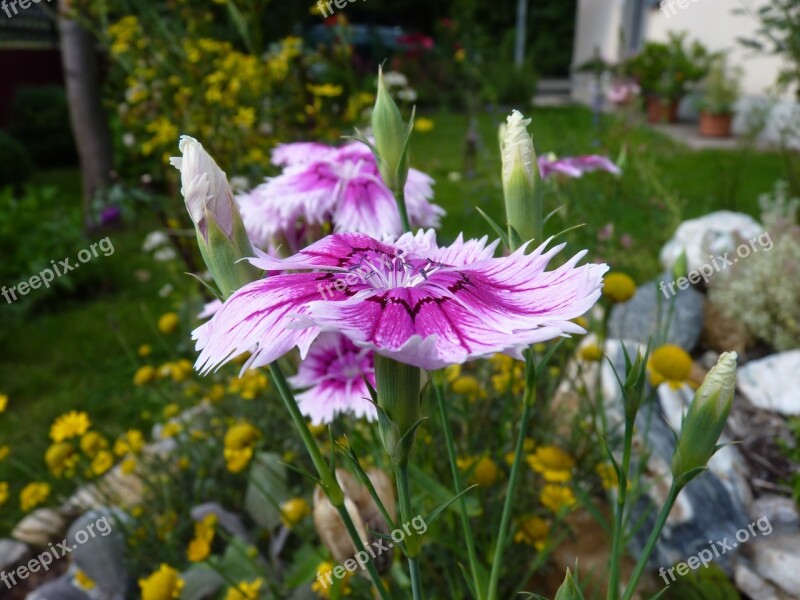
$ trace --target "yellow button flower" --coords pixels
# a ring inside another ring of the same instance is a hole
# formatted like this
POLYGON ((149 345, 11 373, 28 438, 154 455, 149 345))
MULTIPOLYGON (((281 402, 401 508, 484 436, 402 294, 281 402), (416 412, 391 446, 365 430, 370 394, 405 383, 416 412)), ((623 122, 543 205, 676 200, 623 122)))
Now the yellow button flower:
POLYGON ((50 446, 45 453, 44 460, 50 472, 57 477, 61 477, 67 472, 72 471, 78 458, 72 445, 65 442, 60 442, 50 446))
POLYGON ((260 596, 260 589, 263 582, 260 578, 248 583, 244 582, 239 583, 236 587, 230 587, 224 599, 225 600, 257 600, 260 596))
POLYGON ((692 360, 688 353, 680 347, 672 344, 667 344, 659 347, 651 353, 647 364, 650 382, 654 387, 666 382, 672 387, 677 388, 688 381, 692 366, 692 360))
POLYGON ((9 396, 0 394, 0 413, 4 413, 7 408, 8 404, 8 397, 9 396))
POLYGON ((623 273, 609 273, 604 279, 603 293, 607 298, 613 302, 626 302, 636 294, 636 285, 633 279, 629 276, 623 273))
POLYGON ((86 412, 78 412, 73 410, 57 418, 51 427, 50 432, 51 439, 55 442, 61 442, 74 437, 81 436, 88 431, 91 426, 91 422, 86 412))
POLYGON ((431 131, 434 129, 435 125, 434 121, 428 118, 420 117, 415 120, 414 125, 414 129, 419 133, 426 133, 431 131))
POLYGON ((80 444, 81 449, 88 457, 93 457, 101 450, 108 448, 108 441, 103 436, 103 435, 95 431, 89 431, 81 437, 80 444))
POLYGON ((484 455, 475 466, 472 477, 472 480, 480 486, 485 487, 491 487, 497 480, 499 470, 496 463, 490 458, 484 455))
POLYGON ((617 473, 613 465, 606 463, 600 463, 595 467, 595 471, 600 478, 603 486, 607 490, 617 489, 619 482, 617 473))
POLYGON ((108 471, 114 465, 114 458, 111 452, 102 449, 93 459, 90 467, 93 475, 99 476, 108 471))
POLYGON ((8 500, 9 494, 9 484, 6 482, 0 482, 0 507, 8 500))
POLYGON ((296 497, 288 500, 281 505, 282 521, 287 528, 291 528, 311 513, 311 508, 306 500, 300 497, 296 497))
POLYGON ((572 476, 572 470, 575 465, 574 459, 568 454, 559 448, 552 446, 544 446, 536 449, 534 453, 528 456, 526 460, 531 468, 536 472, 542 474, 545 480, 549 482, 553 482, 562 483, 570 480, 572 476))
POLYGON ((139 368, 134 375, 133 382, 136 386, 140 386, 140 387, 152 382, 155 378, 156 372, 153 366, 149 365, 144 365, 139 368))
POLYGON ((52 491, 50 485, 46 483, 35 482, 27 485, 20 493, 20 506, 23 512, 27 512, 46 501, 52 491))
POLYGON ((170 334, 174 332, 177 328, 179 324, 179 318, 177 314, 173 312, 169 312, 161 316, 158 321, 158 328, 161 333, 166 334, 170 334))
POLYGON ((550 526, 546 520, 536 516, 524 518, 519 521, 517 530, 513 538, 516 543, 523 543, 534 547, 540 551, 544 549, 550 532, 550 526))
POLYGON ((4 445, 0 446, 0 463, 4 460, 9 456, 10 452, 10 447, 7 445, 4 445))
POLYGON ((580 349, 578 354, 581 359, 585 361, 592 362, 596 362, 601 360, 603 356, 603 352, 601 348, 595 343, 590 343, 585 345, 580 349))
POLYGON ((544 506, 556 514, 564 508, 570 508, 576 504, 576 499, 571 489, 567 487, 559 485, 548 484, 543 487, 540 496, 540 500, 543 506, 544 506))
POLYGON ((184 586, 184 582, 177 570, 163 563, 157 572, 152 573, 149 577, 139 580, 139 584, 141 592, 141 600, 173 600, 179 598, 182 590, 184 586))

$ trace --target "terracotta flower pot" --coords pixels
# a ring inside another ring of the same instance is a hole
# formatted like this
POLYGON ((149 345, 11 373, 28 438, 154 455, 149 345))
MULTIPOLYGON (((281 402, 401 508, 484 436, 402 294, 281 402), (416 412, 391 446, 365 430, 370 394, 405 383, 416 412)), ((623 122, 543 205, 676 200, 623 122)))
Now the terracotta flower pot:
POLYGON ((676 123, 678 119, 678 113, 679 99, 666 100, 655 96, 649 96, 647 99, 647 121, 652 124, 667 123, 676 123))
POLYGON ((731 131, 732 119, 733 115, 729 113, 719 114, 713 114, 702 110, 700 117, 699 128, 699 135, 706 137, 730 137, 731 131))

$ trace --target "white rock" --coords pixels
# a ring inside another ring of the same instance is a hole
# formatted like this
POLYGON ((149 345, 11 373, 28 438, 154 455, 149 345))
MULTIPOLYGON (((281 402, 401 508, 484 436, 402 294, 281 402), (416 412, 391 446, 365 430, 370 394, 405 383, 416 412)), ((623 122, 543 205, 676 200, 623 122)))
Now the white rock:
POLYGON ((797 526, 800 522, 800 515, 796 504, 793 499, 787 497, 774 495, 766 495, 759 498, 753 502, 748 511, 752 519, 757 519, 765 516, 774 526, 782 525, 797 526))
POLYGON ((760 600, 788 600, 788 597, 763 579, 742 561, 738 561, 734 571, 734 580, 738 589, 746 594, 750 597, 760 600))
POLYGON ((737 376, 737 387, 755 407, 776 412, 786 416, 795 416, 800 415, 800 350, 793 350, 772 355, 760 360, 750 361, 738 369, 737 376))
POLYGON ((18 541, 7 539, 0 539, 0 572, 4 571, 22 561, 29 554, 29 549, 27 545, 18 541))
MULTIPOLYGON (((672 239, 668 241, 662 249, 660 255, 661 262, 667 272, 672 272, 674 265, 683 252, 686 252, 689 271, 694 271, 707 264, 714 266, 712 258, 721 257, 727 252, 731 261, 736 257, 736 249, 741 243, 748 244, 764 232, 763 226, 746 214, 727 211, 717 211, 696 219, 685 221, 677 229, 672 239)), ((718 260, 719 265, 724 261, 718 260)), ((754 242, 758 248, 758 243, 754 242)))
POLYGON ((59 513, 52 509, 47 508, 43 508, 34 511, 28 515, 21 521, 17 525, 12 532, 12 537, 22 542, 35 546, 45 546, 54 539, 66 529, 66 521, 59 513))
POLYGON ((756 571, 760 576, 774 584, 794 598, 800 598, 800 535, 785 535, 778 537, 772 536, 768 539, 760 540, 760 543, 754 544, 754 562, 756 571))

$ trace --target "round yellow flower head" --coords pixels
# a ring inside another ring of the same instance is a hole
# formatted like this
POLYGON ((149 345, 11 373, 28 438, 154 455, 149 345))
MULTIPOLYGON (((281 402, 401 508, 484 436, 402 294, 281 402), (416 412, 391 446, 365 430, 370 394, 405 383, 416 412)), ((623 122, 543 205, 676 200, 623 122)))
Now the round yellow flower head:
POLYGON ((95 456, 91 463, 91 470, 94 475, 99 476, 108 471, 114 465, 114 458, 111 452, 106 450, 102 450, 95 456))
POLYGON ((571 489, 567 487, 559 485, 547 484, 542 489, 540 496, 540 500, 543 506, 544 506, 556 514, 564 508, 570 508, 575 505, 577 501, 571 489))
POLYGON ((1 445, 0 448, 0 462, 1 462, 6 459, 9 455, 11 451, 9 446, 7 445, 1 445))
POLYGON ((623 273, 609 273, 604 279, 603 294, 613 302, 625 302, 632 298, 636 292, 636 285, 633 279, 629 276, 623 273))
POLYGON ((74 437, 81 436, 88 431, 91 426, 91 422, 86 412, 78 412, 73 410, 57 418, 51 427, 50 436, 53 441, 58 443, 74 437))
POLYGON ((71 444, 64 442, 51 445, 47 450, 44 459, 50 472, 57 477, 60 477, 73 469, 77 459, 74 448, 71 444))
POLYGON ((177 570, 163 563, 158 570, 145 579, 140 579, 139 584, 141 591, 141 600, 173 600, 179 598, 182 590, 184 586, 184 582, 177 570))
POLYGON ((0 413, 2 413, 6 410, 8 403, 8 396, 6 395, 0 395, 0 413))
POLYGON ((139 368, 134 375, 133 379, 133 383, 137 386, 143 386, 147 384, 152 382, 155 378, 156 372, 153 366, 149 365, 144 365, 139 368))
POLYGON ((179 318, 177 314, 173 312, 171 312, 163 315, 159 318, 158 323, 158 328, 161 333, 165 334, 170 334, 174 332, 177 328, 179 323, 179 318))
POLYGON ((296 497, 286 501, 281 506, 282 520, 285 526, 290 528, 299 522, 311 513, 311 508, 306 500, 300 497, 296 497))
POLYGON ((230 427, 225 434, 224 445, 226 449, 241 450, 251 445, 258 440, 261 434, 257 428, 246 422, 242 422, 230 427))
POLYGON ((147 344, 143 344, 139 346, 138 350, 138 354, 141 358, 145 358, 151 354, 152 350, 151 346, 147 344))
POLYGON ((487 456, 483 456, 477 463, 474 469, 472 478, 474 482, 483 487, 489 487, 495 484, 498 477, 498 466, 492 459, 487 456))
POLYGON ((95 431, 90 431, 83 435, 80 441, 80 448, 88 457, 94 457, 99 451, 108 448, 108 441, 99 433, 95 431))
POLYGON ((260 589, 263 582, 260 578, 250 582, 241 582, 235 587, 230 587, 224 599, 225 600, 258 600, 260 593, 260 589))
POLYGON ((651 385, 656 386, 667 381, 672 387, 676 388, 688 381, 692 366, 692 360, 688 353, 680 347, 672 344, 667 344, 659 347, 651 353, 647 364, 651 385))
POLYGON ((20 493, 20 506, 23 512, 27 512, 46 501, 50 494, 51 488, 49 484, 35 482, 27 485, 20 493))
POLYGON ((9 484, 6 482, 0 482, 0 507, 8 500, 9 494, 9 484))
POLYGON ((434 129, 435 125, 434 121, 428 118, 420 117, 415 120, 414 125, 414 129, 419 133, 426 133, 431 131, 434 129))
POLYGON ((524 543, 528 545, 533 546, 538 550, 542 550, 545 547, 550 530, 550 526, 546 520, 536 516, 524 518, 519 521, 517 530, 514 536, 515 543, 524 543))
POLYGON ((527 457, 527 461, 530 467, 536 472, 542 474, 546 481, 562 483, 570 480, 572 476, 572 470, 575 465, 574 459, 568 454, 559 448, 552 446, 543 446, 538 448, 535 452, 527 457))
POLYGON ((595 468, 595 472, 597 473, 601 480, 603 487, 608 490, 617 489, 619 481, 617 473, 613 465, 606 463, 599 463, 595 468))
POLYGON ((75 582, 79 588, 84 589, 82 590, 90 591, 95 588, 95 582, 85 574, 82 570, 78 569, 75 573, 75 582))
POLYGON ((579 350, 578 354, 581 359, 590 362, 596 362, 601 360, 603 356, 603 352, 601 348, 595 343, 590 343, 585 345, 579 350))

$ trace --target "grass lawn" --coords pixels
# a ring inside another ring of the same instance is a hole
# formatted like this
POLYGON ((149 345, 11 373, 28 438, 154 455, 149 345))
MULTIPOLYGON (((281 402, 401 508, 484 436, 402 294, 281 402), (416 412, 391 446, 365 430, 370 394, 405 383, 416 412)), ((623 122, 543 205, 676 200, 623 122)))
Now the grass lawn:
MULTIPOLYGON (((136 424, 143 410, 154 409, 156 402, 130 383, 136 367, 135 350, 140 343, 155 343, 154 319, 175 306, 176 295, 162 299, 157 292, 167 283, 187 278, 167 271, 140 250, 145 235, 159 226, 151 215, 142 215, 140 221, 124 229, 109 231, 116 253, 93 261, 84 268, 98 269, 104 286, 84 296, 61 296, 37 309, 12 318, 0 304, 0 392, 9 395, 10 407, 0 418, 0 443, 12 446, 12 456, 0 465, 0 481, 12 481, 12 494, 33 477, 44 476, 42 456, 48 444, 48 428, 55 417, 69 410, 86 410, 104 431, 119 432, 136 424), (136 275, 143 270, 151 275, 146 282, 136 275), (21 465, 36 465, 37 472, 23 469, 21 465)), ((627 159, 621 179, 600 173, 548 187, 546 213, 563 204, 567 208, 547 225, 549 235, 581 222, 587 225, 564 236, 573 249, 590 248, 594 257, 608 260, 614 268, 627 271, 640 282, 658 273, 658 251, 681 220, 723 208, 757 214, 757 196, 770 189, 782 172, 780 157, 772 152, 748 156, 741 152, 690 151, 645 128, 622 129, 609 118, 596 133, 590 111, 581 108, 535 109, 532 129, 538 151, 566 156, 599 152, 616 158, 625 146, 627 159), (616 232, 608 242, 598 242, 597 231, 612 222, 616 232), (626 248, 623 233, 631 238, 626 248)), ((497 128, 505 114, 482 114, 478 120, 479 141, 474 177, 464 176, 467 119, 464 115, 439 113, 430 115, 436 125, 432 132, 414 136, 412 164, 435 177, 437 201, 447 209, 442 238, 451 239, 461 230, 468 237, 483 235, 489 229, 474 207, 479 206, 500 223, 503 215, 497 128)), ((79 208, 80 184, 75 171, 58 171, 40 174, 35 183, 59 186, 60 201, 79 208)), ((0 532, 14 520, 17 502, 14 497, 0 515, 0 532)), ((179 344, 170 339, 157 351, 166 360, 179 344)), ((188 340, 181 341, 184 350, 190 346, 188 340)))

